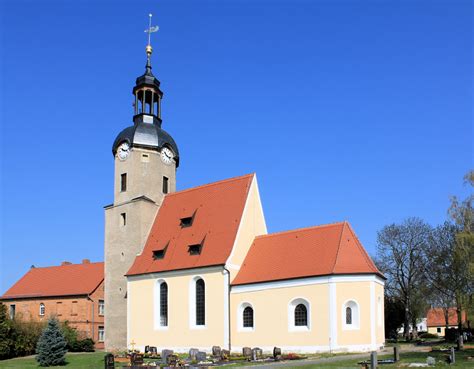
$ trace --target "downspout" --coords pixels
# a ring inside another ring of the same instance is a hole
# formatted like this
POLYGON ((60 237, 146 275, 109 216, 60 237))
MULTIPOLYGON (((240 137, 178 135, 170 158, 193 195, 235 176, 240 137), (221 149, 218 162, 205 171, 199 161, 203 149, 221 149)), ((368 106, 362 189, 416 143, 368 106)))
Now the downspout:
POLYGON ((228 293, 227 299, 228 297, 228 350, 231 351, 231 313, 230 294, 230 271, 226 268, 225 264, 223 268, 227 273, 227 277, 228 293))
POLYGON ((92 337, 91 337, 94 341, 95 343, 94 337, 95 339, 95 332, 94 327, 95 329, 94 322, 94 300, 90 298, 90 297, 89 293, 86 298, 92 302, 92 309, 91 313, 92 317, 91 322, 91 329, 92 337))

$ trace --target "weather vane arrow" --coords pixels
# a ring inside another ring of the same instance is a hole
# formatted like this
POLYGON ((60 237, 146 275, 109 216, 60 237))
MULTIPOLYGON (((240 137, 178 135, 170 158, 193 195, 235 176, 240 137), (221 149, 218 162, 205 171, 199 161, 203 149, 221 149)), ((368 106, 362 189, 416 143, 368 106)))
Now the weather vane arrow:
POLYGON ((149 17, 149 27, 143 32, 148 33, 148 37, 147 52, 151 53, 152 50, 151 45, 151 33, 154 33, 158 31, 160 27, 156 26, 152 26, 152 15, 150 12, 149 17))

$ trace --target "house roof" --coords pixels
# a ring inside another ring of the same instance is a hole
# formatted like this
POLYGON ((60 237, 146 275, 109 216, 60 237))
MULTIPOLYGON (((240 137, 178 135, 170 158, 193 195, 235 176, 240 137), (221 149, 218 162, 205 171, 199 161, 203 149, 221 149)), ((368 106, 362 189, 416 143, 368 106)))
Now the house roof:
POLYGON ((213 183, 178 192, 167 194, 158 212, 142 253, 135 260, 127 275, 134 275, 218 265, 224 265, 232 250, 248 194, 254 175, 250 174, 213 183), (202 244, 201 254, 197 255, 190 255, 188 246, 202 244), (192 225, 187 227, 181 227, 181 218, 193 217, 192 225), (164 257, 160 259, 153 258, 153 251, 164 250, 164 257))
POLYGON ((100 284, 104 279, 104 262, 98 262, 96 263, 70 264, 58 266, 46 267, 33 267, 7 291, 0 299, 9 299, 46 297, 59 296, 86 295, 92 293, 100 284))
MULTIPOLYGON (((444 312, 443 308, 430 308, 427 313, 427 326, 432 327, 445 326, 446 324, 444 312)), ((454 326, 458 325, 456 308, 453 307, 448 309, 448 318, 449 326, 454 326)), ((466 322, 466 313, 464 310, 462 313, 462 322, 466 322)))
POLYGON ((256 237, 232 285, 238 285, 298 278, 339 274, 376 274, 383 277, 357 238, 347 222, 337 223, 260 236, 256 237))

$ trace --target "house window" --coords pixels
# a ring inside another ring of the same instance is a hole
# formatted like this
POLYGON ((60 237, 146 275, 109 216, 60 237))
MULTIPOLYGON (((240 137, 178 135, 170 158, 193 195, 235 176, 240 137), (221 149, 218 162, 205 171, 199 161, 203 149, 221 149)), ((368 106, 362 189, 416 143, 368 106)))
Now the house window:
POLYGON ((122 175, 121 173, 121 192, 126 192, 127 188, 127 173, 123 173, 122 175))
POLYGON ((201 244, 197 244, 195 245, 191 245, 188 247, 188 251, 190 255, 199 255, 201 252, 202 246, 201 244))
POLYGON ((99 326, 98 329, 98 342, 104 342, 105 338, 105 331, 103 326, 99 326))
POLYGON ((347 325, 351 325, 352 323, 352 308, 350 307, 346 307, 346 323, 347 325))
POLYGON ((203 279, 198 279, 195 284, 195 292, 196 296, 195 300, 196 306, 195 305, 196 313, 196 319, 195 323, 197 326, 201 326, 205 325, 205 284, 203 279))
POLYGON ((13 320, 15 317, 16 309, 16 305, 13 304, 9 306, 9 315, 11 320, 13 320))
POLYGON ((299 304, 295 307, 294 316, 294 325, 298 327, 304 326, 308 326, 307 310, 305 305, 303 304, 299 304))
POLYGON ((40 316, 44 316, 45 314, 45 305, 42 303, 40 303, 39 308, 39 314, 40 316))
POLYGON ((288 310, 288 327, 289 331, 306 331, 310 330, 311 325, 310 316, 310 303, 306 299, 302 298, 298 298, 293 300, 289 303, 288 310))
POLYGON ((254 314, 253 309, 251 306, 247 306, 243 311, 243 327, 246 328, 253 328, 254 324, 254 314))
POLYGON ((437 333, 441 333, 441 328, 439 327, 437 327, 437 333))
POLYGON ((169 191, 169 178, 165 176, 163 176, 163 194, 167 194, 169 191))
POLYGON ((160 326, 164 327, 168 326, 168 287, 166 282, 162 282, 160 285, 160 326))
POLYGON ((353 300, 349 300, 343 305, 342 314, 343 319, 342 323, 343 329, 348 330, 359 329, 359 306, 357 302, 353 300))
POLYGON ((126 226, 127 221, 126 214, 127 213, 121 213, 121 224, 122 226, 126 226))
POLYGON ((98 305, 98 314, 102 316, 104 315, 105 311, 105 305, 104 300, 99 300, 98 305))

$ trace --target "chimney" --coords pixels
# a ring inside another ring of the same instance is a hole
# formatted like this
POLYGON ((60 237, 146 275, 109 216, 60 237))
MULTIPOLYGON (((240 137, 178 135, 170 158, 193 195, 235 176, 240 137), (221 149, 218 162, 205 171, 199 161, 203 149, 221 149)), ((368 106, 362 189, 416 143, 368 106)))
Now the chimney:
POLYGON ((73 264, 71 262, 67 261, 63 261, 61 264, 61 266, 69 265, 73 264))
POLYGON ((88 259, 83 259, 82 262, 82 264, 90 264, 90 260, 88 259))

